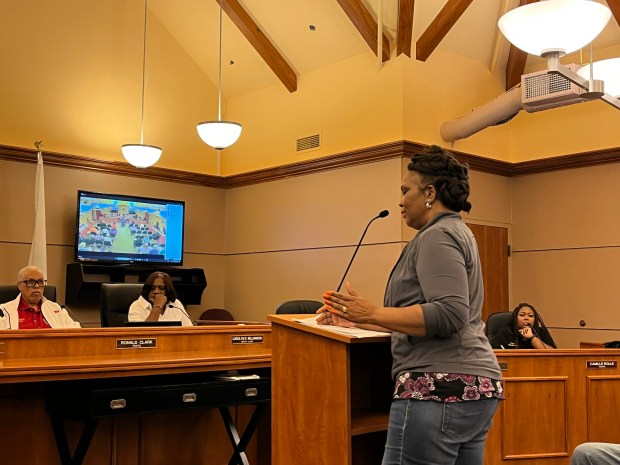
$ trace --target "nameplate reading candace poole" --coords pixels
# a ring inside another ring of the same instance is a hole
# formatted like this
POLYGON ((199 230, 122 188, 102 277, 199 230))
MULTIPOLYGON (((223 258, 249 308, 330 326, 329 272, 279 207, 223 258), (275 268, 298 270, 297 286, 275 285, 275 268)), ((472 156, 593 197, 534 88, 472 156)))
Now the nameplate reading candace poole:
POLYGON ((615 360, 606 360, 602 361, 586 361, 586 368, 589 369, 595 369, 610 368, 614 369, 617 368, 617 361, 615 360))
POLYGON ((147 338, 145 339, 116 339, 116 349, 132 349, 137 348, 141 349, 148 348, 157 348, 157 338, 147 338))
POLYGON ((231 340, 232 344, 250 344, 263 343, 263 335, 251 335, 247 336, 243 335, 244 336, 231 336, 231 340))

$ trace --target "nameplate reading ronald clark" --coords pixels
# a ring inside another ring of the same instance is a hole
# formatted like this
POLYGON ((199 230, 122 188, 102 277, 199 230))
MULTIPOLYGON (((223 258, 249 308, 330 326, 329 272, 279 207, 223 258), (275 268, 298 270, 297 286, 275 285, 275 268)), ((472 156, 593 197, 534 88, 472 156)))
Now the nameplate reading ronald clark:
POLYGON ((143 339, 116 339, 116 349, 132 349, 139 348, 137 349, 153 348, 157 347, 157 338, 147 338, 143 339))

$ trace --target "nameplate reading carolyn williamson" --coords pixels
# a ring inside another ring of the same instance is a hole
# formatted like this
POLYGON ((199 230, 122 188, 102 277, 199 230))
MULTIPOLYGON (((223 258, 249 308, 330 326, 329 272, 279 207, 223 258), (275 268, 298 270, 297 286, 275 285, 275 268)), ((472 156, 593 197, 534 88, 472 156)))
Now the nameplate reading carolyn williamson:
POLYGON ((263 343, 263 335, 251 335, 247 336, 243 335, 244 336, 231 336, 231 340, 232 344, 250 344, 263 343))
POLYGON ((157 348, 157 338, 147 338, 145 339, 116 339, 116 349, 132 349, 137 348, 141 349, 148 348, 157 348))
POLYGON ((617 368, 617 361, 615 360, 606 360, 604 361, 587 361, 586 364, 586 368, 589 369, 613 368, 617 368))

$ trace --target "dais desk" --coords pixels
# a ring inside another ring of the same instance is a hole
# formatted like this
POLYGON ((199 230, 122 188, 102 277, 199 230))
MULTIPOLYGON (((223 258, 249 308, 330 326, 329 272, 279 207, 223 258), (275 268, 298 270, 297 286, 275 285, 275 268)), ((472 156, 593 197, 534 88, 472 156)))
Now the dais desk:
MULTIPOLYGON (((388 338, 357 339, 296 323, 293 318, 311 315, 274 315, 269 318, 273 324, 272 397, 273 465, 367 465, 380 463, 387 429, 389 407, 393 386, 390 377, 391 358, 388 338)), ((616 419, 620 410, 620 349, 586 349, 582 350, 499 350, 495 352, 500 363, 505 382, 506 400, 501 403, 487 441, 485 459, 487 465, 509 464, 536 465, 568 465, 574 446, 587 441, 620 442, 620 425, 616 419)))
MULTIPOLYGON (((221 326, 150 328, 120 328, 0 331, 0 420, 2 427, 0 442, 4 463, 60 464, 52 424, 46 410, 46 397, 59 386, 87 383, 91 386, 145 386, 165 379, 168 384, 202 382, 212 374, 235 370, 243 374, 258 373, 263 378, 269 376, 271 357, 271 329, 269 325, 232 325, 221 326)), ((84 461, 86 465, 128 464, 204 464, 227 463, 233 451, 226 429, 216 409, 191 409, 138 416, 122 416, 101 420, 84 461)), ((269 417, 260 422, 258 432, 247 451, 251 464, 269 464, 269 417)), ((253 407, 244 405, 233 409, 230 420, 243 430, 251 420, 253 407)), ((73 449, 81 432, 81 425, 67 422, 69 445, 73 449)), ((211 399, 207 405, 222 405, 211 399)))

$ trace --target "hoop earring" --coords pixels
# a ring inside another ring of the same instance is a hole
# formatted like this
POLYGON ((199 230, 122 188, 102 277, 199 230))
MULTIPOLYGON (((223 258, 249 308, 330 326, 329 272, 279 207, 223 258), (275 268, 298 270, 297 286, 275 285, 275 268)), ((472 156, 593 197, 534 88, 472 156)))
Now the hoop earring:
POLYGON ((432 208, 432 204, 431 203, 427 201, 425 204, 425 206, 427 209, 431 209, 432 208))

